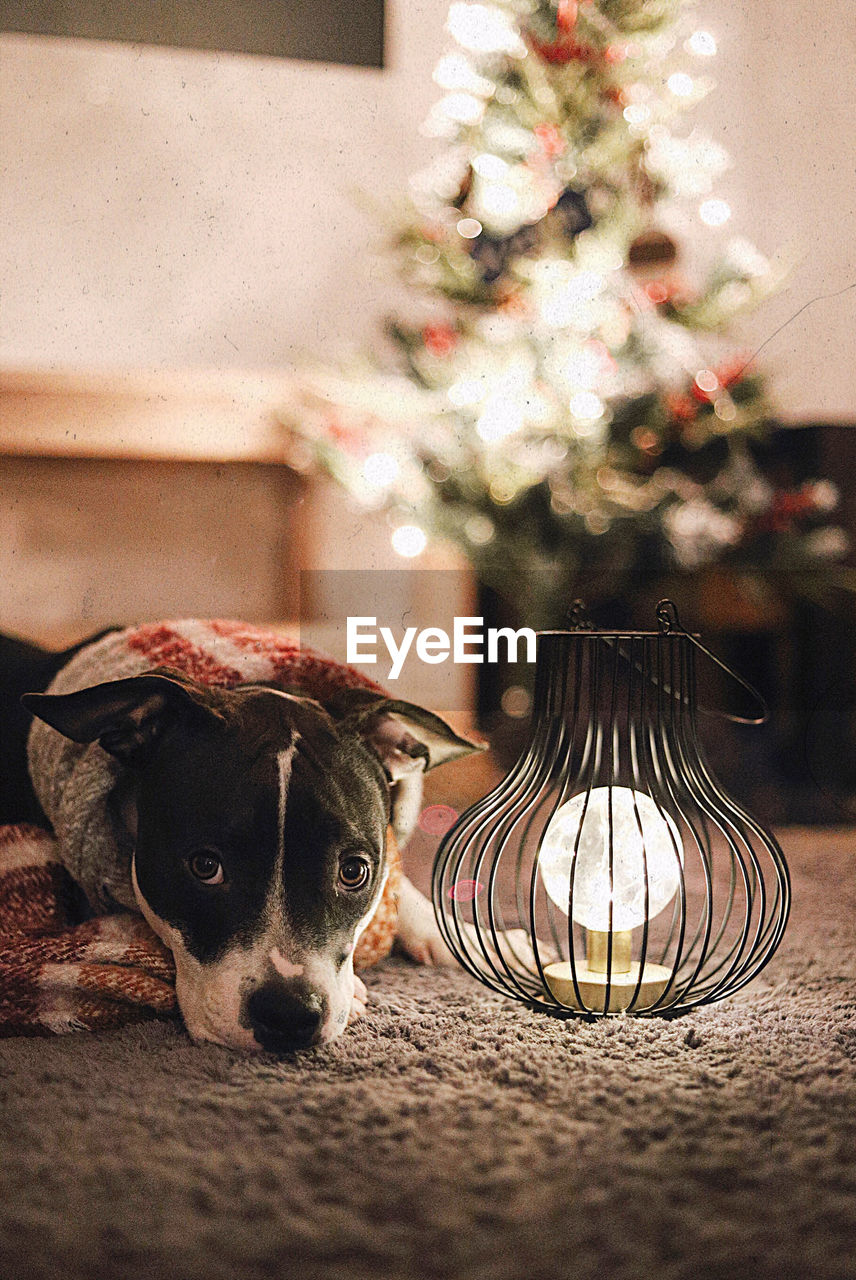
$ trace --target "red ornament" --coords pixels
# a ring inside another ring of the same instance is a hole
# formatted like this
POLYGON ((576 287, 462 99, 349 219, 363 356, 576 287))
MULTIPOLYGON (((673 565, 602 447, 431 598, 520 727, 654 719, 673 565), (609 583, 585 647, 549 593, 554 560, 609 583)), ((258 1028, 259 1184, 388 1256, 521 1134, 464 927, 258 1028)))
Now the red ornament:
POLYGON ((729 362, 725 363, 714 370, 722 387, 727 387, 739 380, 746 370, 749 360, 743 356, 735 356, 729 362))
POLYGON ((667 301, 669 297, 669 290, 665 284, 659 281, 652 281, 646 285, 644 291, 650 301, 656 305, 659 305, 667 301))
POLYGON ((562 41, 558 41, 551 43, 543 42, 537 39, 531 32, 526 32, 526 38, 534 53, 543 60, 555 64, 562 64, 570 62, 574 55, 572 51, 572 44, 562 41))
POLYGON ((578 13, 578 5, 577 0, 560 0, 557 11, 556 23, 558 30, 568 34, 576 25, 578 13))
POLYGON ((660 438, 656 432, 650 428, 637 427, 631 434, 631 442, 642 452, 654 455, 661 453, 663 448, 660 438))
POLYGON ((529 32, 527 37, 532 50, 545 61, 554 64, 565 65, 575 60, 585 62, 594 62, 598 57, 598 51, 591 46, 579 43, 571 38, 565 37, 551 43, 541 42, 529 32))
POLYGON ((573 33, 576 27, 579 7, 578 0, 560 0, 556 14, 556 39, 552 41, 542 41, 531 31, 526 32, 526 37, 533 51, 545 61, 555 64, 566 64, 574 60, 592 62, 600 57, 599 51, 575 39, 573 33))
POLYGON ((439 357, 444 357, 448 355, 456 348, 458 336, 454 329, 447 325, 439 323, 426 325, 422 332, 423 343, 430 353, 439 357))
POLYGON ((363 433, 353 429, 344 423, 334 414, 327 420, 327 432, 329 436, 344 452, 357 455, 363 450, 365 443, 365 437, 363 433))
POLYGON ((679 279, 671 279, 667 278, 648 281, 644 286, 644 294, 651 303, 657 306, 670 303, 676 306, 687 305, 688 297, 685 283, 679 279))
POLYGON ((684 424, 692 421, 697 417, 698 407, 691 397, 681 393, 668 393, 665 398, 665 404, 674 422, 684 424))
POLYGON ((553 159, 561 155, 565 148, 565 141, 557 127, 552 124, 541 124, 536 126, 533 131, 539 143, 542 150, 548 159, 553 159))
POLYGON ((736 358, 710 371, 717 380, 717 385, 711 390, 703 389, 694 379, 691 389, 692 393, 699 402, 706 403, 714 401, 721 390, 730 386, 739 380, 746 367, 746 361, 741 358, 736 358))
POLYGON ((691 385, 691 394, 698 402, 704 404, 711 403, 721 389, 718 385, 713 391, 705 390, 698 385, 697 381, 694 380, 691 385))
POLYGON ((521 318, 528 317, 533 310, 525 297, 519 290, 512 289, 498 294, 496 306, 498 310, 505 314, 521 318))
POLYGON ((814 503, 811 495, 804 490, 778 491, 773 497, 770 507, 758 523, 761 530, 781 533, 788 531, 793 525, 795 521, 814 512, 814 503))

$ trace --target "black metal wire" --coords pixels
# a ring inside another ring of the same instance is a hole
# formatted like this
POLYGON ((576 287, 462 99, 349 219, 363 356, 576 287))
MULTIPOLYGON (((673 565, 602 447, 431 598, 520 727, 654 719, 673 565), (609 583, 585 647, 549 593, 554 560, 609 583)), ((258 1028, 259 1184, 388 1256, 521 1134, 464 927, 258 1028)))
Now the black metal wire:
POLYGON ((774 837, 725 793, 706 759, 697 731, 696 654, 709 656, 752 693, 757 692, 683 629, 671 601, 659 604, 657 632, 594 632, 575 603, 572 630, 539 633, 533 713, 528 743, 504 780, 462 815, 440 844, 433 869, 432 897, 441 935, 465 969, 493 990, 559 1016, 612 1016, 621 1009, 641 1015, 685 1010, 729 996, 755 978, 781 942, 790 909, 790 883, 784 856, 774 837), (600 870, 606 885, 605 973, 593 981, 583 948, 584 927, 575 917, 591 867, 591 822, 605 821, 600 870), (571 821, 563 807, 577 799, 576 831, 563 837, 569 862, 567 903, 559 906, 547 892, 538 860, 552 822, 571 821), (620 968, 616 949, 617 883, 627 878, 628 866, 641 876, 642 919, 632 928, 634 970, 620 968), (652 876, 662 874, 653 840, 656 826, 674 892, 670 904, 652 903, 652 876), (557 995, 550 966, 564 960, 570 979, 557 995), (468 896, 458 891, 463 881, 475 882, 468 896), (566 904, 567 922, 558 922, 566 904))

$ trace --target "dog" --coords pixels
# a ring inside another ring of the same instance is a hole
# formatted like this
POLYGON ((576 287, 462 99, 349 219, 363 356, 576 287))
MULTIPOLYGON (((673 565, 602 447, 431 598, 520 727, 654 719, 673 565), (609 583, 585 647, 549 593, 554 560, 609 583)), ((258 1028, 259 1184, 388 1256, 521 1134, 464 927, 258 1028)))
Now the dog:
MULTIPOLYGON (((359 675, 242 624, 193 622, 111 630, 60 655, 14 640, 0 640, 5 791, 0 794, 0 821, 51 822, 62 858, 95 914, 125 907, 138 911, 174 955, 178 1005, 190 1037, 243 1050, 286 1053, 331 1041, 365 1010, 367 992, 353 965, 355 946, 381 903, 388 874, 387 831, 406 841, 420 813, 423 772, 479 749, 429 710, 393 698, 359 675), (26 735, 29 739, 29 776, 22 761, 26 735)), ((428 901, 402 876, 399 893, 397 939, 406 953, 424 964, 450 961, 428 901)))

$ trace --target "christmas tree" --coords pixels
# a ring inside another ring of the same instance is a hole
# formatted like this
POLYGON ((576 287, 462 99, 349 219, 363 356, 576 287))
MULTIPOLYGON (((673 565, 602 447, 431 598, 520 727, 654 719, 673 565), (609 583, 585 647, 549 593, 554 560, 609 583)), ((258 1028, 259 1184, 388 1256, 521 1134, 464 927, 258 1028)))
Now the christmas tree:
POLYGON ((450 538, 462 548, 483 580, 502 592, 534 626, 559 622, 570 597, 627 596, 638 583, 725 562, 798 584, 847 550, 843 532, 827 524, 838 495, 826 480, 778 490, 758 468, 755 447, 772 420, 763 382, 748 356, 737 354, 724 337, 736 319, 777 285, 776 272, 747 239, 730 234, 728 204, 716 195, 716 181, 729 162, 724 149, 689 124, 686 113, 713 87, 707 71, 717 46, 711 33, 693 28, 689 7, 673 0, 497 0, 451 4, 447 25, 452 44, 433 75, 442 93, 425 127, 439 139, 437 160, 411 180, 407 210, 392 239, 397 266, 412 292, 414 317, 389 322, 387 351, 348 368, 307 375, 288 419, 316 459, 365 504, 386 510, 396 551, 417 557, 430 537, 450 538))

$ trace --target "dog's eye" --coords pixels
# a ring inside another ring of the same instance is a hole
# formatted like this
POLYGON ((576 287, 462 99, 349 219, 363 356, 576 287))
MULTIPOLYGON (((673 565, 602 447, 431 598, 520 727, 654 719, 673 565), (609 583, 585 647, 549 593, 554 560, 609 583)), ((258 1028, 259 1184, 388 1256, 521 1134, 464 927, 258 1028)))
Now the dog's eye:
POLYGON ((342 887, 350 891, 355 891, 363 888, 369 881, 371 874, 371 866, 366 858, 355 855, 349 855, 341 861, 339 871, 339 882, 342 887))
POLYGON ((190 869, 194 876, 205 884, 221 884, 224 880, 224 874, 222 864, 218 856, 213 852, 206 850, 196 852, 190 857, 189 862, 190 869))

